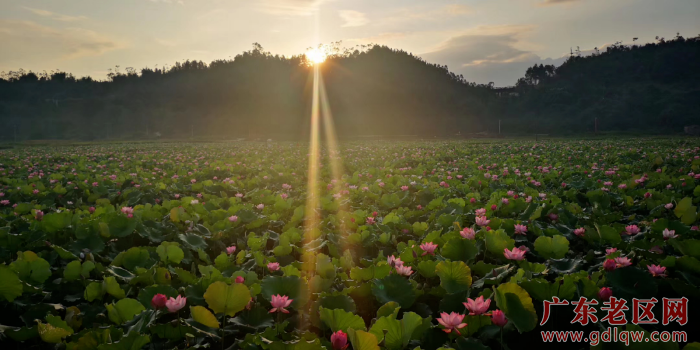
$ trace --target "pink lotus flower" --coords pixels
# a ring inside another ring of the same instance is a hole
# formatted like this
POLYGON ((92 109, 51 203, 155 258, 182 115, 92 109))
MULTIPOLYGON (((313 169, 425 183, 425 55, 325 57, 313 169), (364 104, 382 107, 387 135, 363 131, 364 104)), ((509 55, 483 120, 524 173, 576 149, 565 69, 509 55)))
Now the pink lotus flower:
POLYGON ((127 215, 128 218, 132 218, 133 216, 133 211, 134 211, 132 207, 122 207, 121 210, 122 213, 126 215, 127 215))
POLYGON ((492 323, 497 326, 502 327, 507 323, 507 319, 502 311, 497 309, 492 312, 491 319, 492 323))
POLYGON ((490 222, 485 216, 477 216, 475 219, 476 224, 483 227, 483 226, 487 226, 490 222))
POLYGON ((673 203, 668 203, 664 205, 665 208, 670 210, 671 209, 673 208, 673 203))
POLYGON ((368 225, 372 225, 376 223, 374 222, 376 222, 374 217, 367 217, 366 220, 366 224, 368 225))
POLYGON ((600 289, 598 293, 598 297, 603 301, 608 301, 612 295, 612 291, 611 289, 607 287, 604 287, 600 289))
POLYGON ((470 203, 472 204, 476 203, 476 199, 472 197, 471 199, 470 197, 470 203))
POLYGON ((477 217, 482 216, 484 216, 486 213, 486 209, 484 208, 479 208, 481 209, 477 209, 476 208, 475 213, 477 217))
POLYGON ((255 207, 260 210, 264 209, 265 205, 264 207, 264 204, 260 203, 262 204, 259 204, 255 207))
POLYGON ((558 215, 554 213, 551 213, 547 216, 549 216, 550 220, 555 221, 558 219, 558 215))
POLYGON ((284 313, 289 313, 289 311, 285 309, 285 308, 290 306, 293 301, 293 299, 289 299, 287 295, 282 296, 278 294, 279 295, 272 295, 272 299, 271 304, 273 308, 268 312, 272 313, 280 311, 284 313))
POLYGON ((444 327, 443 331, 450 334, 454 330, 456 333, 462 335, 458 330, 467 326, 467 324, 462 322, 465 316, 465 315, 460 314, 453 312, 449 314, 444 312, 439 315, 442 317, 437 318, 438 323, 444 327))
POLYGON ((184 307, 186 303, 186 297, 183 297, 179 295, 178 294, 177 298, 169 298, 167 302, 166 301, 166 306, 169 312, 174 313, 178 311, 184 307))
POLYGON ((93 214, 95 212, 96 208, 94 207, 90 207, 89 210, 90 214, 93 214))
POLYGON ((393 255, 387 258, 387 262, 390 266, 394 267, 395 266, 403 266, 403 261, 400 260, 400 258, 397 258, 393 255))
POLYGON ((490 305, 491 299, 484 300, 484 296, 480 296, 474 300, 468 297, 467 302, 463 302, 463 305, 470 311, 469 315, 480 315, 485 313, 488 309, 490 305))
POLYGON ((610 248, 606 249, 606 255, 609 255, 615 252, 617 252, 618 249, 613 247, 614 248, 610 248))
POLYGON ((412 268, 413 267, 408 266, 400 265, 402 266, 396 265, 395 267, 396 271, 399 275, 408 276, 409 276, 413 273, 412 268))
POLYGON ((675 234, 675 230, 670 230, 666 228, 663 232, 663 238, 666 240, 677 237, 679 236, 675 234))
POLYGON ((606 259, 604 263, 603 264, 603 268, 607 271, 612 271, 616 269, 617 267, 617 265, 613 259, 606 259))
POLYGON ((614 259, 617 268, 626 267, 631 265, 631 261, 626 257, 616 257, 614 259))
POLYGON ((34 216, 37 221, 41 221, 44 215, 43 211, 36 211, 34 216))
POLYGON ((226 248, 226 251, 228 255, 229 255, 233 254, 236 250, 236 246, 230 246, 226 248))
POLYGON ((271 262, 267 264, 267 268, 272 272, 276 271, 280 269, 280 264, 276 262, 271 262))
POLYGON ((401 186, 401 190, 403 191, 407 191, 409 188, 410 187, 403 185, 405 186, 401 186))
POLYGON ((427 242, 420 245, 420 248, 424 251, 423 256, 428 254, 433 255, 435 255, 434 252, 438 245, 431 242, 427 242))
POLYGON ((158 294, 154 295, 151 301, 151 304, 154 309, 160 309, 166 306, 166 305, 168 298, 166 295, 162 294, 158 294))
POLYGON ((585 228, 578 228, 573 231, 573 232, 576 236, 583 237, 585 233, 585 228))
POLYGON ((240 276, 237 276, 235 280, 235 283, 244 283, 245 281, 244 277, 240 276))
POLYGON ((526 252, 525 250, 522 250, 517 247, 515 247, 511 250, 506 249, 508 248, 504 248, 504 255, 507 259, 520 261, 524 259, 524 256, 526 252))
POLYGON ((657 277, 666 277, 666 267, 655 265, 648 265, 647 267, 652 276, 657 277))
POLYGON ((635 235, 639 233, 640 231, 639 227, 636 225, 630 225, 625 227, 625 230, 628 235, 635 235))
POLYGON ((475 235, 476 233, 474 229, 467 227, 465 227, 460 233, 460 234, 463 238, 472 240, 475 239, 475 235))
POLYGON ((514 227, 514 233, 517 234, 526 235, 527 230, 527 226, 519 224, 516 224, 514 227))
POLYGON ((334 350, 344 350, 349 346, 348 341, 347 334, 342 331, 343 330, 337 330, 339 331, 333 333, 330 338, 332 346, 334 350))
POLYGON ((663 252, 662 248, 659 246, 657 245, 649 249, 649 252, 652 252, 658 254, 662 254, 663 252))
POLYGON ((231 216, 227 219, 231 222, 236 222, 238 219, 238 217, 234 215, 232 216, 231 216))

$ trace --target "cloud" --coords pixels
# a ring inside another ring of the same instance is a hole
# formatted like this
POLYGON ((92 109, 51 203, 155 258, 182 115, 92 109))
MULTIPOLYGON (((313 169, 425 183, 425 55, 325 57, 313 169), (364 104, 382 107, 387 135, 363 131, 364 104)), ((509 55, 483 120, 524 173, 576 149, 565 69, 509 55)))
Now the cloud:
POLYGON ((24 9, 31 12, 36 15, 43 17, 48 18, 59 21, 67 22, 71 22, 84 20, 88 18, 84 16, 72 16, 60 14, 52 12, 45 10, 27 7, 21 7, 24 9))
POLYGON ((491 63, 506 63, 526 60, 532 57, 532 53, 514 47, 518 42, 518 36, 522 33, 532 29, 526 26, 490 26, 488 27, 480 27, 461 35, 450 38, 433 51, 422 55, 426 58, 438 61, 448 61, 463 67, 491 63))
POLYGON ((277 15, 308 16, 314 14, 322 3, 327 0, 258 0, 259 9, 264 12, 277 15))
POLYGON ((339 15, 345 22, 341 27, 357 27, 366 25, 369 21, 364 13, 358 11, 350 10, 339 10, 339 15))
POLYGON ((51 27, 41 25, 31 21, 11 20, 0 20, 0 40, 3 44, 3 55, 7 54, 9 62, 14 58, 28 59, 26 57, 35 57, 40 60, 49 57, 55 57, 63 59, 74 59, 89 56, 98 56, 110 51, 124 47, 123 43, 87 29, 71 27, 59 30, 51 27))
POLYGON ((409 8, 401 8, 385 16, 382 22, 390 22, 397 23, 421 21, 428 21, 443 20, 447 18, 475 14, 474 10, 468 6, 460 4, 452 4, 436 8, 432 6, 417 6, 409 8))
POLYGON ((564 59, 543 59, 533 52, 523 48, 522 36, 536 28, 532 26, 506 25, 504 26, 482 26, 461 33, 450 38, 433 50, 419 56, 430 62, 448 66, 450 70, 458 74, 463 74, 467 80, 482 83, 493 81, 497 86, 512 85, 523 75, 526 68, 536 63, 551 64, 560 64, 564 59))
POLYGON ((407 37, 411 32, 384 32, 369 37, 355 38, 347 39, 343 41, 354 42, 365 44, 373 43, 380 44, 385 43, 391 40, 407 37))
POLYGON ((173 4, 175 3, 180 5, 184 5, 184 1, 182 0, 148 0, 155 3, 159 3, 160 2, 162 3, 173 4))
POLYGON ((567 3, 571 3, 580 1, 582 0, 545 0, 542 2, 538 4, 541 6, 547 6, 563 4, 567 3))
POLYGON ((465 15, 474 13, 474 11, 469 7, 465 5, 459 4, 451 4, 453 5, 448 5, 444 6, 441 10, 446 13, 452 15, 465 15))

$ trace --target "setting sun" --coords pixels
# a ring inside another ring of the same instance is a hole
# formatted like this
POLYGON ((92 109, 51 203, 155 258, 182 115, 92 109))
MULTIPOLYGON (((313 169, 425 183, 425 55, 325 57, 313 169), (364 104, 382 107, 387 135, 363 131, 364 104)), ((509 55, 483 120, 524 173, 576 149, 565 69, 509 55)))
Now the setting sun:
POLYGON ((319 64, 325 61, 327 57, 327 54, 321 50, 317 48, 313 49, 306 52, 306 56, 309 60, 315 64, 319 64))

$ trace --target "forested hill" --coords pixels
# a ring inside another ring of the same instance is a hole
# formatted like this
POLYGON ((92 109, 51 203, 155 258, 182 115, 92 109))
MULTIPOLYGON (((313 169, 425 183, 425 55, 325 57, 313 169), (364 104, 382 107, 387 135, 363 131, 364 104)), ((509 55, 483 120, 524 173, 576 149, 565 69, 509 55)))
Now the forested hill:
MULTIPOLYGON (((77 80, 62 72, 41 76, 31 73, 15 73, 0 82, 0 120, 5 127, 0 128, 0 139, 12 140, 16 124, 19 139, 52 139, 61 138, 84 139, 155 137, 157 131, 163 138, 195 137, 299 139, 308 138, 313 86, 313 69, 302 55, 289 58, 274 56, 255 44, 254 49, 229 60, 218 60, 208 64, 190 61, 179 63, 168 69, 128 69, 126 73, 111 72, 108 81, 100 82, 87 78, 77 80)), ((487 105, 494 95, 488 86, 467 83, 462 77, 449 72, 446 67, 430 64, 405 52, 377 46, 366 49, 335 53, 320 66, 327 98, 337 132, 341 136, 366 135, 447 135, 458 130, 475 130, 482 127, 477 123, 487 115, 487 105)))
MULTIPOLYGON (((592 132, 596 117, 601 131, 633 131, 679 133, 687 125, 700 123, 700 37, 686 39, 679 37, 640 46, 613 45, 591 55, 572 55, 562 66, 535 66, 528 69, 515 87, 503 90, 487 85, 471 83, 442 66, 431 64, 406 52, 379 46, 358 50, 335 51, 321 66, 327 104, 332 112, 337 133, 341 136, 393 135, 447 136, 485 131, 496 132, 501 119, 504 133, 544 133, 563 134, 592 132)), ((247 138, 306 139, 308 135, 313 87, 313 69, 302 55, 289 58, 273 55, 256 46, 232 59, 211 62, 187 61, 165 69, 113 71, 105 82, 88 78, 77 79, 64 72, 41 74, 21 71, 5 74, 0 81, 0 141, 39 139, 128 139, 161 137, 166 138, 247 138)))
POLYGON ((700 36, 688 39, 677 36, 671 40, 657 38, 657 42, 644 45, 625 45, 617 44, 607 47, 603 53, 598 51, 586 56, 573 55, 560 67, 536 65, 528 69, 525 76, 518 81, 517 87, 511 90, 517 94, 506 93, 507 101, 496 105, 498 114, 503 118, 504 131, 520 130, 526 132, 592 132, 597 117, 599 131, 616 131, 672 133, 683 132, 683 126, 700 124, 700 36))

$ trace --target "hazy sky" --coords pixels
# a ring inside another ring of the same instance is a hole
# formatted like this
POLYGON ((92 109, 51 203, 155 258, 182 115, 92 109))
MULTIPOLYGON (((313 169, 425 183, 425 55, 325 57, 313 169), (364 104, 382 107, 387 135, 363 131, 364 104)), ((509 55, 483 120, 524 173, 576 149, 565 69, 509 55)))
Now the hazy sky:
POLYGON ((0 1, 0 71, 23 69, 38 71, 65 70, 79 76, 89 75, 104 80, 108 68, 116 66, 136 68, 162 66, 186 59, 209 61, 233 56, 251 49, 252 42, 258 42, 268 51, 285 55, 304 53, 308 47, 341 40, 346 47, 369 43, 383 44, 419 55, 430 62, 445 64, 453 71, 479 83, 493 82, 498 86, 512 85, 532 63, 560 62, 572 47, 587 50, 616 42, 630 43, 635 36, 639 42, 653 42, 656 35, 671 38, 678 32, 687 37, 700 35, 700 0, 382 0, 43 0, 0 1))

